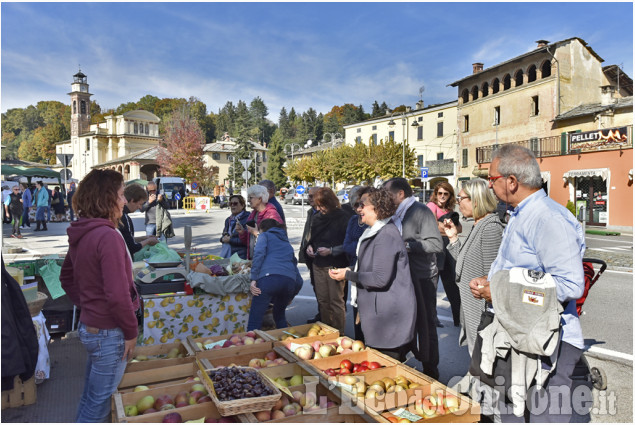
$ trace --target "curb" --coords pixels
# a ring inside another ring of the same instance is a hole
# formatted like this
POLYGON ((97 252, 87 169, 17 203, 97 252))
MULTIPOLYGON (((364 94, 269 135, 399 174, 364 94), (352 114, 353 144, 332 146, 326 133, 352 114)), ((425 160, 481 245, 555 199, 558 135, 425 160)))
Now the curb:
POLYGON ((633 361, 622 357, 612 355, 607 353, 603 353, 592 351, 592 347, 585 346, 584 355, 590 357, 600 360, 609 361, 633 368, 633 361))

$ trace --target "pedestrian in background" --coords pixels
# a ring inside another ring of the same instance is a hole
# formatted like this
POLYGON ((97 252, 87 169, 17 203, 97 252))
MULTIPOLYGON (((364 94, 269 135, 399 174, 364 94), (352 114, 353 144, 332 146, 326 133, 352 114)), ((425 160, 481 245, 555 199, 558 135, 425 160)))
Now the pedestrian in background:
POLYGON ((47 227, 46 214, 48 209, 49 199, 49 194, 42 181, 36 181, 36 191, 34 197, 35 201, 36 213, 36 223, 37 225, 35 231, 44 231, 48 230, 47 227))
POLYGON ((154 236, 148 236, 134 237, 135 232, 133 222, 128 215, 138 210, 147 200, 147 193, 143 187, 137 184, 130 184, 124 188, 124 196, 127 202, 123 209, 123 213, 118 228, 123 237, 129 252, 132 256, 146 245, 154 246, 160 241, 154 236))
POLYGON ((20 222, 23 212, 23 204, 22 195, 20 192, 20 187, 21 186, 17 185, 12 188, 12 192, 7 196, 4 204, 4 208, 6 217, 13 217, 12 226, 12 232, 11 237, 22 239, 20 231, 20 222))
POLYGON ((32 199, 33 199, 31 191, 29 189, 27 184, 23 183, 22 184, 23 189, 22 194, 22 200, 23 210, 21 230, 22 229, 30 228, 30 221, 29 212, 32 205, 32 199))
POLYGON ((69 209, 70 219, 71 222, 75 220, 74 217, 74 212, 72 204, 72 199, 75 193, 76 187, 75 183, 71 183, 69 191, 67 193, 67 201, 69 209))
POLYGON ((342 210, 338 198, 330 188, 323 187, 317 190, 314 198, 315 206, 320 213, 313 218, 311 225, 311 235, 305 253, 314 260, 312 265, 315 282, 315 289, 321 321, 339 330, 342 335, 345 331, 346 311, 344 296, 345 279, 335 280, 328 273, 330 267, 348 267, 348 260, 343 251, 337 255, 332 248, 343 243, 349 218, 348 214, 342 210))
POLYGON ((145 223, 146 236, 157 236, 157 205, 160 204, 166 211, 168 208, 167 202, 163 194, 157 192, 157 187, 155 182, 149 182, 146 187, 148 195, 148 199, 142 206, 140 210, 145 213, 145 218, 144 225, 145 223))
POLYGON ((49 222, 51 221, 52 207, 53 195, 52 190, 49 189, 47 185, 44 185, 45 190, 47 191, 49 196, 48 199, 47 212, 46 210, 47 221, 49 222))
MULTIPOLYGON (((447 247, 449 240, 445 233, 445 228, 443 224, 444 218, 449 218, 453 213, 456 217, 455 224, 458 233, 462 233, 462 226, 458 220, 458 215, 454 211, 456 200, 453 187, 447 182, 439 182, 435 187, 432 195, 427 205, 434 214, 437 219, 439 229, 443 243, 443 251, 437 255, 437 267, 439 270, 439 276, 443 283, 443 287, 450 303, 454 325, 458 327, 460 324, 460 310, 461 298, 456 282, 455 272, 456 264, 455 260, 448 252, 447 247)), ((437 327, 443 327, 438 319, 435 305, 435 319, 437 327)), ((438 286, 438 279, 436 283, 438 286)))
MULTIPOLYGON (((5 203, 11 193, 12 193, 12 189, 7 185, 3 186, 2 187, 2 205, 6 205, 5 203)), ((11 217, 6 215, 7 214, 3 214, 3 223, 10 224, 11 222, 11 217)), ((5 209, 3 206, 3 210, 5 209)))
POLYGON ((236 229, 242 242, 247 248, 247 258, 252 260, 255 245, 259 232, 259 226, 262 221, 269 218, 273 219, 283 224, 282 220, 274 206, 268 202, 269 198, 269 194, 267 190, 264 186, 254 185, 247 190, 248 196, 248 201, 252 210, 244 227, 240 222, 236 222, 236 229))
POLYGON ((269 198, 268 203, 272 204, 276 209, 283 223, 286 223, 284 212, 282 206, 277 199, 275 195, 276 187, 273 181, 269 180, 261 180, 258 184, 265 187, 269 194, 269 198))
MULTIPOLYGON (((309 271, 310 282, 315 294, 315 282, 312 265, 313 263, 313 257, 308 255, 306 251, 311 235, 311 226, 313 218, 320 212, 315 207, 314 199, 319 187, 311 187, 307 192, 307 201, 310 207, 306 212, 306 219, 302 237, 300 244, 298 256, 298 263, 304 263, 309 271)), ((317 315, 306 322, 308 323, 314 323, 321 320, 319 309, 317 315)))
POLYGON ((82 181, 73 200, 79 219, 68 227, 69 249, 61 269, 60 280, 63 288, 73 303, 81 309, 78 335, 88 354, 83 393, 78 406, 76 422, 106 422, 111 409, 111 397, 119 385, 128 361, 132 359, 138 332, 137 318, 135 312, 139 307, 139 298, 134 285, 132 262, 124 241, 117 229, 125 204, 123 176, 114 170, 93 169, 82 181))
POLYGON ((241 226, 245 227, 250 213, 246 211, 246 203, 244 199, 241 195, 232 195, 229 199, 229 204, 231 215, 226 218, 221 239, 222 246, 221 257, 228 258, 235 254, 236 254, 243 259, 247 259, 247 247, 240 239, 239 235, 236 229, 236 225, 240 222, 241 226))
POLYGON ((397 177, 390 179, 384 183, 384 188, 388 190, 397 206, 393 219, 402 236, 409 258, 410 273, 414 285, 417 309, 416 338, 417 345, 413 343, 413 351, 423 367, 423 373, 435 379, 439 378, 438 364, 439 360, 439 346, 435 321, 436 309, 436 295, 435 282, 438 278, 438 270, 436 264, 436 254, 441 252, 443 248, 442 242, 435 216, 426 205, 417 201, 413 194, 413 190, 406 179, 397 177))
POLYGON ((60 191, 60 187, 56 186, 52 193, 52 200, 51 204, 56 217, 56 221, 61 222, 66 220, 65 216, 66 212, 64 201, 64 195, 60 191))

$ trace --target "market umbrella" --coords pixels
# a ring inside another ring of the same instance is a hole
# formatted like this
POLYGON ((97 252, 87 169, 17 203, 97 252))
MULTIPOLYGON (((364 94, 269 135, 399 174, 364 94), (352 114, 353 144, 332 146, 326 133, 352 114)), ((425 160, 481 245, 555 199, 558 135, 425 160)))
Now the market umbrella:
POLYGON ((147 180, 141 179, 135 179, 127 181, 125 183, 126 186, 133 184, 138 184, 145 187, 149 183, 147 180))
POLYGON ((2 165, 1 168, 1 174, 4 175, 21 175, 21 174, 23 170, 20 169, 9 165, 2 165))
POLYGON ((30 177, 47 177, 61 179, 60 173, 49 169, 39 168, 13 167, 21 169, 20 175, 30 177))

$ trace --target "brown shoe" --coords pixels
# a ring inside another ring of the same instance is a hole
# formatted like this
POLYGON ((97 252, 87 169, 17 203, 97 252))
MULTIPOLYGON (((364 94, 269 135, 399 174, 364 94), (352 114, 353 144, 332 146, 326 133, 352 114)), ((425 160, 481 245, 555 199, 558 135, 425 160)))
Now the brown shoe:
POLYGON ((22 239, 24 237, 20 234, 18 234, 17 237, 18 239, 22 239))

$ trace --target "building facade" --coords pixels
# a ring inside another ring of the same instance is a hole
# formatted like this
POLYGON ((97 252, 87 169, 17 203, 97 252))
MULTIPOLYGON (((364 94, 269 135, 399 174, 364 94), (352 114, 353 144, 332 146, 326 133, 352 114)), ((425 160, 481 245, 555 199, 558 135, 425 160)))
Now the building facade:
POLYGON ((376 144, 382 141, 393 140, 399 143, 407 142, 409 146, 415 150, 417 165, 421 172, 427 173, 427 178, 420 175, 405 177, 415 180, 415 185, 422 185, 426 188, 432 188, 439 181, 443 180, 455 185, 456 181, 458 148, 456 127, 457 117, 457 101, 424 107, 423 101, 419 101, 414 110, 407 108, 405 112, 393 112, 386 115, 361 122, 344 126, 346 144, 352 145, 357 143, 376 144))
POLYGON ((150 180, 158 174, 158 168, 156 161, 156 155, 146 163, 142 163, 135 158, 139 152, 145 152, 157 147, 162 139, 159 135, 159 118, 150 112, 142 110, 130 111, 120 115, 110 115, 105 117, 106 122, 91 124, 90 109, 90 94, 86 76, 79 70, 71 84, 71 139, 57 144, 56 149, 56 154, 72 154, 73 156, 69 165, 73 178, 80 180, 96 166, 116 169, 124 175, 125 180, 138 179, 150 180))
MULTIPOLYGON (((218 170, 218 184, 225 187, 236 187, 233 183, 235 179, 233 172, 236 160, 235 153, 238 147, 236 140, 225 133, 219 141, 205 145, 203 158, 206 166, 218 170)), ((255 157, 249 159, 256 160, 256 165, 258 172, 262 177, 266 173, 268 161, 267 154, 268 149, 260 144, 249 140, 255 157)), ((250 184, 257 184, 251 175, 250 184)))
POLYGON ((492 153, 499 145, 506 143, 522 144, 532 150, 538 159, 543 175, 544 188, 552 198, 563 205, 571 202, 575 205, 578 216, 588 224, 618 229, 632 229, 633 198, 632 193, 632 80, 615 66, 602 66, 603 59, 578 37, 552 43, 540 39, 535 50, 486 69, 479 63, 473 64, 472 74, 450 85, 458 89, 457 127, 460 155, 459 180, 487 175, 492 153))

